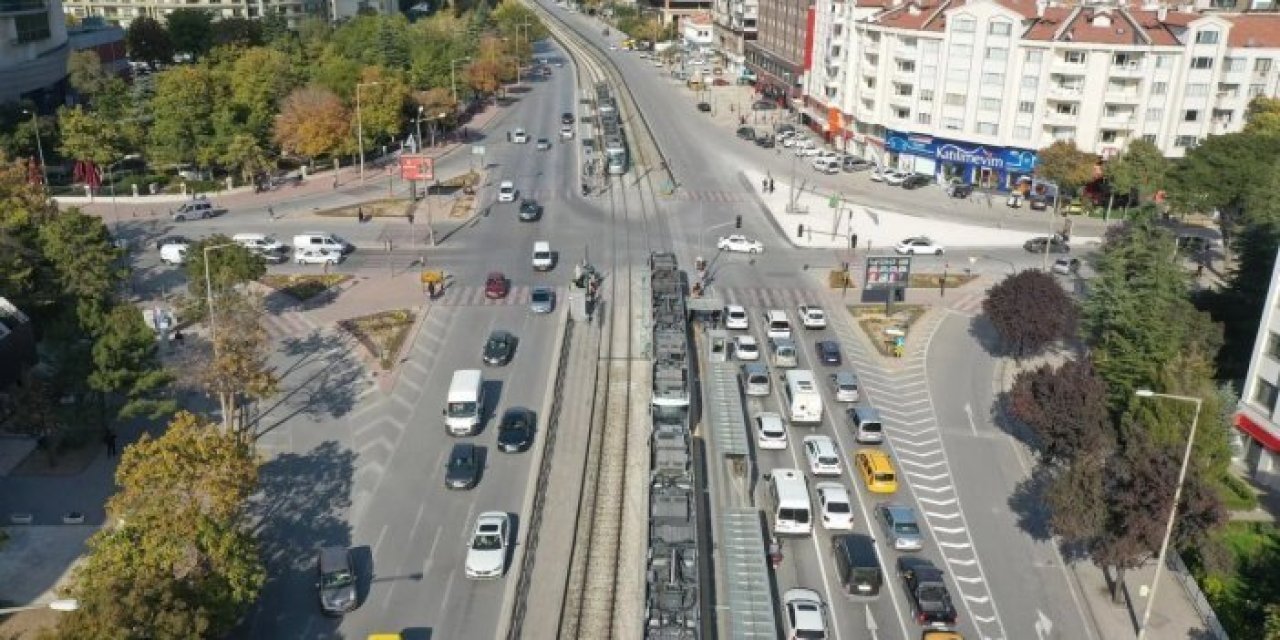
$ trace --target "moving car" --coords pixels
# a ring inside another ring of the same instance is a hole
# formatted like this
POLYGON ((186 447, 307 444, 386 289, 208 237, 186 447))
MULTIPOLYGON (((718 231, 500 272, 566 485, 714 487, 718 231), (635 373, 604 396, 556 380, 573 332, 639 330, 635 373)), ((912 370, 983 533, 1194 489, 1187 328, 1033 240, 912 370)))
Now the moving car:
POLYGON ((563 125, 560 130, 560 138, 563 140, 568 140, 574 138, 574 127, 571 125, 563 125))
POLYGON ((516 198, 516 189, 513 181, 508 180, 500 181, 498 197, 498 202, 502 203, 509 202, 514 202, 516 198))
POLYGON ((760 147, 768 149, 770 148, 774 148, 776 144, 775 136, 771 135, 763 135, 755 138, 755 144, 760 147))
POLYGON ((539 285, 533 288, 531 292, 530 309, 533 313, 537 313, 541 314, 550 313, 554 310, 555 302, 555 295, 554 291, 551 287, 539 285))
POLYGON ((531 222, 539 220, 542 214, 543 208, 535 200, 526 198, 521 200, 518 216, 521 221, 531 222))
POLYGON ((516 144, 526 144, 529 140, 529 136, 526 131, 521 128, 517 128, 510 133, 510 141, 516 144))
POLYGON ((854 464, 860 477, 866 485, 868 490, 873 493, 895 493, 897 488, 895 473, 888 455, 881 451, 874 449, 859 449, 854 455, 854 464))
POLYGON ((834 373, 830 374, 829 379, 836 401, 849 403, 858 401, 860 397, 860 390, 858 378, 853 372, 845 370, 841 370, 834 373))
POLYGON ((336 250, 323 248, 297 247, 294 252, 294 260, 297 265, 312 264, 320 264, 335 265, 341 262, 344 257, 342 253, 336 250))
POLYGON ((216 211, 212 203, 207 198, 199 197, 184 203, 175 210, 171 211, 171 215, 174 221, 179 222, 194 219, 207 219, 213 216, 216 211))
POLYGON ((1044 253, 1048 244, 1048 252, 1053 253, 1068 253, 1070 250, 1069 244, 1059 235, 1055 235, 1051 237, 1041 236, 1029 239, 1023 245, 1026 251, 1034 253, 1044 253))
POLYGON ((970 197, 974 190, 974 185, 965 183, 952 183, 947 186, 946 191, 947 195, 953 198, 962 199, 970 197))
POLYGON ((819 360, 822 364, 830 366, 838 366, 843 363, 838 343, 830 340, 823 340, 815 342, 815 348, 819 360))
POLYGON ((499 578, 505 573, 510 542, 510 516, 503 512, 483 512, 477 518, 464 564, 466 577, 474 579, 491 578, 499 578))
POLYGON ((785 426, 780 415, 772 412, 761 412, 755 418, 757 437, 757 448, 764 450, 786 450, 788 441, 785 426))
POLYGON ((480 477, 480 471, 479 451, 476 446, 468 443, 457 443, 452 447, 446 467, 445 482, 446 487, 450 489, 471 489, 477 485, 480 477))
POLYGON ((897 572, 902 581, 912 608, 913 617, 918 624, 929 626, 952 626, 956 623, 958 615, 943 580, 944 574, 929 561, 920 557, 902 556, 897 559, 897 572))
POLYGON ((507 297, 509 290, 509 281, 502 272, 491 272, 486 276, 485 291, 485 297, 491 299, 501 299, 507 297))
POLYGON ((840 172, 840 162, 836 158, 825 156, 821 156, 812 161, 812 168, 819 173, 829 174, 835 174, 840 172))
POLYGON ((904 182, 914 174, 907 171, 897 170, 899 171, 893 171, 883 176, 884 183, 891 186, 900 186, 904 184, 904 182))
POLYGON ((561 115, 560 121, 562 125, 571 125, 575 123, 575 117, 573 113, 569 112, 566 112, 561 115))
POLYGON ((806 139, 793 145, 795 155, 799 157, 814 156, 818 155, 822 149, 812 140, 806 139))
POLYGON ((717 248, 724 251, 737 252, 742 252, 754 254, 759 253, 763 251, 763 245, 760 241, 750 239, 742 235, 733 235, 719 238, 717 244, 717 248))
POLYGON ((902 551, 915 551, 923 548, 923 540, 915 512, 911 506, 893 503, 880 503, 875 509, 875 518, 880 524, 895 550, 902 551))
POLYGON ((1072 275, 1077 273, 1081 265, 1080 259, 1075 258, 1058 258, 1051 267, 1053 273, 1064 275, 1072 275))
POLYGON ((759 345, 755 338, 749 335, 740 335, 736 337, 734 347, 735 357, 741 361, 759 361, 760 353, 759 345))
POLYGON ((895 250, 898 254, 909 255, 924 254, 943 255, 945 249, 926 236, 917 236, 904 239, 895 246, 895 250))
POLYGON ((864 171, 870 169, 874 166, 871 162, 852 156, 845 156, 841 162, 841 167, 844 172, 855 172, 864 171))
POLYGON ((901 185, 902 188, 908 190, 912 190, 927 186, 933 183, 934 179, 930 176, 918 174, 913 174, 904 179, 901 185))
POLYGON ((512 407, 505 412, 498 426, 498 449, 505 453, 515 453, 527 451, 533 442, 536 422, 536 417, 533 411, 522 407, 512 407))
POLYGON ((797 310, 803 327, 807 329, 824 329, 827 325, 827 319, 824 311, 821 307, 809 305, 799 305, 797 310))
POLYGON ((820 508, 823 527, 828 530, 852 530, 853 522, 850 496, 847 489, 841 483, 831 482, 819 482, 814 486, 820 508))
POLYGON ((843 473, 839 454, 832 439, 828 436, 822 435, 810 435, 803 439, 804 450, 807 462, 811 473, 816 476, 839 476, 843 473))
POLYGON ((538 138, 536 142, 536 150, 550 150, 552 146, 550 140, 546 138, 538 138))
POLYGON ((700 102, 696 104, 697 111, 705 113, 710 113, 712 109, 710 104, 706 102, 700 102))
POLYGON ((517 341, 514 335, 507 331, 497 330, 492 332, 486 341, 482 354, 482 358, 485 364, 500 366, 508 364, 513 357, 517 341))
POLYGON ((783 596, 783 606, 785 613, 785 624, 788 632, 787 639, 822 640, 827 639, 827 626, 825 616, 825 605, 816 591, 802 588, 794 588, 786 591, 783 596))
POLYGON ((726 306, 724 314, 725 322, 725 328, 733 330, 747 330, 749 327, 749 320, 745 307, 731 304, 726 306))
POLYGON ((356 576, 350 549, 343 546, 328 546, 319 548, 317 559, 317 586, 320 608, 325 615, 340 616, 354 609, 357 605, 356 576))

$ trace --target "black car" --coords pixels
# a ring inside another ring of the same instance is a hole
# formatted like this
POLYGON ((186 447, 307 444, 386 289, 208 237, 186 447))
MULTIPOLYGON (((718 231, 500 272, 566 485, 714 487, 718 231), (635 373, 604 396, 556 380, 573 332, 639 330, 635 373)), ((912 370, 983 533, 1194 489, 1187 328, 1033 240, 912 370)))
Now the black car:
POLYGON ((475 445, 464 443, 459 443, 454 445, 451 451, 447 465, 445 479, 445 486, 450 489, 472 489, 478 484, 480 473, 479 450, 475 445))
POLYGON ((776 140, 775 136, 770 134, 771 135, 763 135, 755 139, 755 144, 760 147, 765 148, 774 148, 776 144, 776 140))
POLYGON ((574 124, 575 118, 573 114, 568 112, 564 112, 561 117, 561 123, 567 125, 574 124))
POLYGON ((1048 252, 1053 253, 1068 253, 1070 250, 1069 244, 1060 236, 1056 235, 1050 238, 1042 236, 1030 239, 1024 243, 1024 249, 1033 253, 1044 253, 1048 244, 1048 252))
POLYGON ((784 133, 790 132, 794 134, 796 130, 794 125, 784 123, 776 126, 776 134, 780 135, 784 133))
POLYGON ((960 199, 970 198, 974 190, 974 185, 965 183, 959 184, 952 183, 947 188, 947 193, 950 197, 960 199))
POLYGON ((522 199, 520 204, 518 216, 521 221, 535 221, 539 220, 542 214, 542 206, 538 204, 535 200, 529 199, 522 199))
POLYGON ((1028 200, 1028 205, 1031 210, 1046 210, 1049 206, 1048 199, 1042 196, 1031 196, 1028 200))
POLYGON ((699 102, 697 105, 697 110, 701 112, 707 113, 711 112, 711 105, 706 102, 699 102))
POLYGON ((956 623, 957 613, 943 579, 943 573, 927 560, 903 556, 897 560, 897 571, 910 600, 915 621, 919 624, 927 626, 950 626, 956 623))
POLYGON ((527 451, 533 442, 536 425, 536 418, 534 412, 526 408, 517 407, 506 410, 498 426, 498 449, 505 453, 515 453, 527 451))
POLYGON ((318 579, 316 583, 321 611, 327 615, 340 616, 354 609, 357 605, 356 576, 350 550, 342 546, 329 546, 318 549, 317 566, 318 579))
POLYGON ((737 129, 736 134, 740 139, 752 141, 757 137, 755 130, 751 127, 744 126, 737 129))
POLYGON ((842 358, 838 344, 836 342, 828 340, 824 340, 815 342, 815 347, 819 359, 822 364, 832 366, 837 366, 842 364, 842 358))
POLYGON ((914 190, 928 185, 933 182, 933 177, 925 175, 915 174, 907 177, 901 184, 901 188, 908 190, 914 190))
POLYGON ((508 364, 512 359, 516 345, 516 337, 507 331, 493 331, 485 344, 483 351, 483 360, 486 364, 500 366, 508 364))

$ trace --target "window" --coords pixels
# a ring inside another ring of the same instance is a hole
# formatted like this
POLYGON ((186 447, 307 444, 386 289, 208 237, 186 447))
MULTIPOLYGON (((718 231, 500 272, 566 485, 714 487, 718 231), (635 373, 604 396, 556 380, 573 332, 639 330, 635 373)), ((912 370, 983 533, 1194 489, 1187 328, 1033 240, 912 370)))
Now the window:
POLYGON ((1076 116, 1078 112, 1078 103, 1057 103, 1055 106, 1055 112, 1060 115, 1076 116))
POLYGON ((972 57, 973 51, 973 47, 968 44, 951 44, 949 51, 949 58, 953 63, 962 61, 967 62, 968 59, 972 57))
POLYGON ((1187 86, 1186 97, 1205 97, 1208 93, 1208 85, 1204 83, 1194 83, 1187 86))
POLYGON ((1219 32, 1215 30, 1205 30, 1197 32, 1195 39, 1196 44, 1217 44, 1219 41, 1219 32))
POLYGON ((1243 72, 1246 68, 1246 61, 1244 58, 1234 57, 1229 57, 1224 59, 1224 69, 1228 72, 1243 72))
POLYGON ((1082 51, 1068 51, 1064 53, 1063 59, 1066 64, 1084 64, 1086 60, 1086 52, 1082 51))
POLYGON ((993 21, 989 24, 988 33, 995 36, 1008 36, 1011 32, 1011 23, 1003 21, 993 21))
POLYGON ((1030 127, 1024 126, 1019 126, 1014 128, 1014 137, 1019 140, 1029 140, 1031 137, 1031 131, 1030 127))
POLYGON ((1264 89, 1265 91, 1265 86, 1261 84, 1251 84, 1248 91, 1248 96, 1251 98, 1263 95, 1264 89))
POLYGON ((986 86, 1003 86, 1004 82, 1004 74, 1000 73, 983 73, 981 79, 982 84, 986 86))
POLYGON ((49 24, 49 18, 46 12, 34 15, 19 15, 14 17, 16 39, 19 44, 39 41, 49 39, 51 35, 49 24))
POLYGON ((1000 47, 987 47, 985 51, 985 60, 996 62, 1004 62, 1007 58, 1008 48, 1000 47))
POLYGON ((896 96, 907 97, 911 96, 913 93, 913 86, 908 84, 894 83, 894 92, 896 96))
POLYGON ((917 39, 913 37, 901 37, 901 43, 904 47, 909 48, 915 48, 917 44, 917 39))
POLYGON ((1157 144, 1157 134, 1144 134, 1142 137, 1143 140, 1154 145, 1157 144))
POLYGON ((973 18, 965 16, 960 16, 952 21, 952 31, 959 33, 973 33, 975 30, 975 21, 973 18))
POLYGON ((932 89, 921 89, 919 95, 919 99, 922 101, 932 101, 934 98, 934 94, 932 89))
POLYGON ((1265 407, 1269 415, 1274 411, 1276 403, 1278 390, 1277 386, 1261 378, 1257 378, 1252 396, 1252 403, 1265 407))
POLYGON ((993 136, 998 135, 998 126, 993 123, 978 122, 976 128, 977 134, 993 136))
POLYGON ((979 110, 986 111, 1000 111, 1000 100, 995 98, 981 98, 979 104, 979 110))
POLYGON ((1026 52, 1026 63, 1031 64, 1038 64, 1041 62, 1043 53, 1041 50, 1031 50, 1026 52))
POLYGON ((1198 121, 1199 117, 1199 111, 1193 109, 1191 110, 1185 110, 1183 120, 1185 122, 1194 122, 1198 121))
POLYGON ((948 93, 945 97, 945 104, 948 106, 964 106, 966 101, 966 97, 964 94, 948 93))
POLYGON ((905 120, 910 118, 910 110, 906 108, 894 108, 894 115, 896 118, 905 120))
POLYGON ((1038 76, 1024 76, 1021 81, 1021 88, 1033 91, 1038 87, 1038 76))
POLYGON ((898 61, 898 71, 901 73, 913 73, 915 70, 915 63, 912 61, 898 61))
POLYGON ((1167 82, 1156 82, 1152 84, 1152 95, 1165 95, 1167 92, 1167 82))
POLYGON ((1158 69, 1172 67, 1174 60, 1174 55, 1162 54, 1156 57, 1156 62, 1155 67, 1158 69))
POLYGON ((1273 332, 1268 332, 1268 340, 1266 344, 1266 349, 1267 355, 1280 362, 1280 335, 1273 332))
POLYGON ((931 124, 931 114, 923 112, 917 112, 917 123, 925 125, 931 124))
POLYGON ((943 128, 949 130, 959 131, 962 127, 962 121, 957 118, 945 118, 943 121, 943 128))
POLYGON ((948 81, 955 82, 967 83, 970 75, 970 72, 968 68, 952 68, 947 71, 946 78, 948 81))
POLYGON ((1163 109, 1159 108, 1149 108, 1146 113, 1146 119, 1149 121, 1160 121, 1163 117, 1163 109))
POLYGON ((1260 58, 1255 60, 1254 69, 1255 73, 1266 73, 1270 71, 1271 67, 1271 59, 1267 58, 1260 58))
POLYGON ((1239 94, 1239 85, 1235 84, 1231 84, 1219 83, 1217 87, 1217 93, 1222 97, 1237 97, 1239 94))
POLYGON ((1112 55, 1112 65, 1118 67, 1136 67, 1140 61, 1138 56, 1128 53, 1117 53, 1112 55))
POLYGON ((1029 114, 1034 113, 1035 103, 1032 101, 1020 101, 1018 107, 1018 113, 1029 114))
POLYGON ((1213 121, 1225 124, 1229 124, 1232 123, 1234 111, 1227 109, 1214 109, 1211 114, 1211 117, 1213 121))
POLYGON ((1186 148, 1195 147, 1197 140, 1195 136, 1185 135, 1175 137, 1175 147, 1186 148))
POLYGON ((1213 58, 1209 57, 1196 57, 1191 59, 1191 69, 1196 70, 1203 70, 1212 69, 1213 65, 1213 58))

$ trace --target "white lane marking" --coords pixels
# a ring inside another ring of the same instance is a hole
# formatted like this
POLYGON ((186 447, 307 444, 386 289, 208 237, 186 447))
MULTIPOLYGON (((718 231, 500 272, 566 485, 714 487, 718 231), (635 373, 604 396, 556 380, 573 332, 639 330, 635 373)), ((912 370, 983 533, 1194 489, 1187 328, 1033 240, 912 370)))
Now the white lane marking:
POLYGON ((961 576, 953 574, 952 576, 953 580, 960 582, 971 583, 982 583, 982 577, 977 577, 961 576))
POLYGON ((965 403, 963 409, 968 419, 969 425, 974 436, 979 436, 975 422, 971 406, 969 403, 965 403))
POLYGON ((958 542, 945 542, 939 541, 938 543, 940 547, 943 547, 955 549, 970 549, 971 547, 970 543, 958 542))
POLYGON ((929 475, 913 472, 905 472, 905 475, 915 478, 931 482, 950 477, 950 473, 946 472, 939 474, 929 475))
MULTIPOLYGON (((951 535, 963 533, 967 530, 962 527, 950 528, 936 527, 935 525, 934 530, 936 532, 941 532, 945 534, 951 535)), ((954 517, 949 514, 944 517, 954 517)))
POLYGON ((940 493, 953 490, 953 488, 949 486, 941 487, 937 488, 933 487, 922 486, 918 486, 918 488, 935 493, 940 493))
POLYGON ((379 534, 372 548, 372 553, 374 557, 377 557, 377 553, 380 545, 382 542, 388 530, 389 525, 384 524, 381 529, 379 534))
POLYGON ((908 460, 900 460, 899 462, 904 466, 908 466, 913 468, 926 469, 932 469, 941 466, 943 466, 947 463, 944 461, 940 461, 925 463, 908 460))

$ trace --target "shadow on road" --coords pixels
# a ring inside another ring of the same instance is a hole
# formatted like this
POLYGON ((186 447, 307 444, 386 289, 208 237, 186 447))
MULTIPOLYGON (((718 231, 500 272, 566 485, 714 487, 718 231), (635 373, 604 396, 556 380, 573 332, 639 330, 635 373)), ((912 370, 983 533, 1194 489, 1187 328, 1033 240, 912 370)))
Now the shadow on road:
POLYGON ((353 409, 365 384, 363 365, 350 351, 350 343, 337 334, 313 332, 305 337, 285 339, 282 350, 286 355, 298 357, 289 367, 279 372, 282 383, 288 391, 266 403, 252 426, 256 438, 260 437, 300 414, 319 419, 341 418, 353 409), (296 372, 299 376, 291 378, 296 372))
POLYGON ((1018 484, 1008 499, 1008 505, 1015 516, 1019 528, 1038 541, 1046 541, 1052 537, 1049 524, 1051 512, 1046 502, 1044 494, 1050 479, 1050 473, 1044 466, 1037 466, 1031 475, 1018 484))
POLYGON ((970 322, 969 333, 988 355, 999 357, 1005 355, 1005 351, 994 328, 984 314, 973 317, 970 322))

